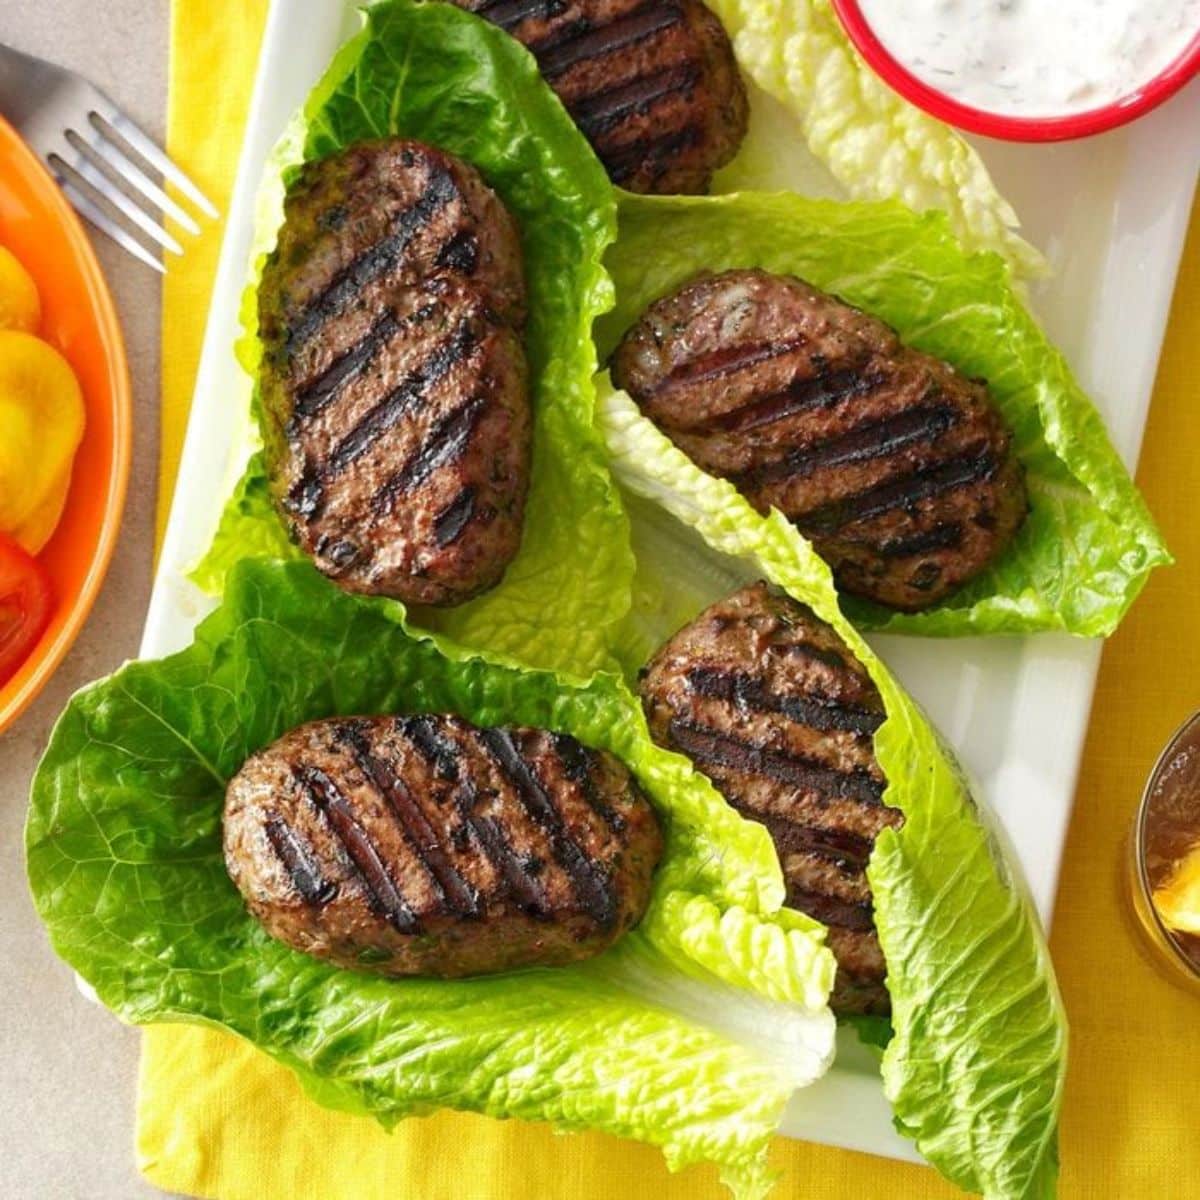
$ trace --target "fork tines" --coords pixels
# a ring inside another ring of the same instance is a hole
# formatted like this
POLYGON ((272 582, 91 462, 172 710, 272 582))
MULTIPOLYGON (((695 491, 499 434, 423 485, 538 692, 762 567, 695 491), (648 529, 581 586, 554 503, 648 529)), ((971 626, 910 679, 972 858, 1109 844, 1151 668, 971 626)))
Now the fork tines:
POLYGON ((61 150, 51 151, 45 158, 68 198, 80 213, 130 253, 159 272, 166 271, 159 259, 147 249, 146 241, 174 254, 182 254, 182 247, 153 214, 150 207, 171 218, 190 235, 201 232, 194 218, 164 191, 137 159, 171 183, 205 216, 216 218, 217 209, 177 166, 135 124, 112 105, 105 105, 106 112, 96 109, 88 113, 85 127, 65 130, 61 150))
POLYGON ((192 209, 214 219, 218 215, 214 206, 174 163, 100 90, 76 73, 0 43, 0 109, 50 169, 72 204, 82 215, 138 259, 162 273, 164 269, 157 250, 181 254, 181 244, 163 228, 167 217, 189 234, 200 233, 195 218, 163 189, 171 183, 192 209))

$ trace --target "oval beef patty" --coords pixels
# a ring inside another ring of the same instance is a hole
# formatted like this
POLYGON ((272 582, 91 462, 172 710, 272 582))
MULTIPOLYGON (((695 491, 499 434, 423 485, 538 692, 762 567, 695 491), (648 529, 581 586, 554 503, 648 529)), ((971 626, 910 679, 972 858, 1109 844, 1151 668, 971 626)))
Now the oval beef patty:
POLYGON ((259 287, 259 328, 265 352, 259 378, 272 490, 291 533, 320 569, 348 591, 388 595, 411 603, 458 604, 497 583, 519 546, 529 471, 531 424, 524 348, 525 292, 518 231, 507 209, 470 166, 420 143, 391 139, 355 145, 335 156, 307 164, 286 199, 285 221, 259 287))
POLYGON ((733 159, 747 131, 748 103, 729 39, 718 19, 698 0, 453 0, 507 31, 531 49, 542 73, 595 150, 613 181, 629 191, 648 193, 706 193, 714 171, 733 159))
POLYGON ((872 737, 885 718, 882 700, 870 677, 835 631, 808 609, 760 582, 712 605, 662 647, 642 673, 640 692, 653 740, 690 758, 742 815, 765 825, 774 841, 787 884, 787 904, 824 923, 839 967, 831 1005, 841 1013, 887 1013, 890 1005, 865 868, 880 829, 902 825, 903 814, 881 802, 886 781, 874 756, 872 737))
POLYGON ((981 383, 965 378, 946 363, 903 346, 889 326, 796 279, 753 269, 701 275, 651 306, 624 339, 611 360, 614 380, 673 441, 707 472, 731 480, 762 513, 775 506, 807 536, 832 567, 839 587, 897 610, 915 611, 932 606, 983 571, 1010 543, 1028 511, 1022 470, 1011 449, 1011 436, 981 383))
POLYGON ((624 765, 608 753, 591 750, 569 736, 526 728, 479 729, 454 716, 328 718, 298 727, 247 761, 228 785, 224 818, 226 868, 253 913, 273 936, 299 950, 347 967, 392 975, 464 976, 582 960, 603 951, 641 918, 649 901, 652 874, 663 849, 657 817, 624 765))

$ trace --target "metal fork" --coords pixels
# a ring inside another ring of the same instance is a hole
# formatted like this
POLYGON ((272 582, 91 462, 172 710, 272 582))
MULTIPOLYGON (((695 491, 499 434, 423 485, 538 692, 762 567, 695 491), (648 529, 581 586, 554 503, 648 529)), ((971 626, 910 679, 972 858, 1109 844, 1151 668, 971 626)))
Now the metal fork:
POLYGON ((100 90, 73 72, 0 44, 0 112, 44 161, 77 211, 132 255, 161 273, 166 269, 147 247, 147 241, 177 256, 183 249, 152 214, 149 205, 170 217, 191 234, 201 232, 196 222, 128 152, 129 148, 165 181, 170 181, 201 212, 212 219, 218 216, 216 208, 173 162, 100 90))

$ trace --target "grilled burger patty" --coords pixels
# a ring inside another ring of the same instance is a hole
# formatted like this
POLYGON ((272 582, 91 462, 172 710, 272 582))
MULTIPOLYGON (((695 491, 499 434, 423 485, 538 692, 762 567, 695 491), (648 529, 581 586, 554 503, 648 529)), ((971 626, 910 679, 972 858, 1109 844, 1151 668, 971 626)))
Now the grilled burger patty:
POLYGON ((832 567, 839 587, 900 611, 928 608, 983 571, 1010 542, 1028 511, 1022 470, 1011 450, 1011 437, 982 383, 967 379, 942 361, 903 346, 889 326, 794 278, 751 269, 699 276, 651 306, 627 334, 611 360, 614 379, 667 435, 704 470, 732 481, 761 513, 775 506, 803 532, 832 567))
POLYGON ((415 603, 455 605, 496 584, 518 549, 529 473, 531 426, 524 347, 525 292, 518 232, 510 213, 470 166, 415 141, 391 139, 355 145, 337 155, 306 165, 287 198, 284 225, 259 287, 259 320, 264 356, 259 379, 272 491, 293 536, 321 570, 348 591, 387 595, 415 603))
POLYGON ((631 192, 700 193, 707 191, 713 172, 733 158, 747 131, 748 101, 728 37, 718 19, 698 0, 453 0, 457 4, 503 28, 532 51, 542 73, 591 144, 614 182, 631 192))
POLYGON ((787 904, 826 924, 839 969, 831 1004, 840 1013, 888 1012, 884 961, 874 926, 872 902, 865 871, 876 836, 885 827, 902 825, 903 814, 881 802, 885 780, 873 753, 872 736, 886 716, 881 698, 871 679, 834 630, 804 606, 758 582, 713 605, 664 645, 642 673, 640 692, 653 740, 690 758, 742 815, 765 825, 774 841, 787 884, 787 904))
POLYGON ((295 948, 346 967, 392 975, 464 976, 581 960, 603 951, 642 917, 663 843, 655 814, 624 766, 610 754, 586 748, 570 736, 525 728, 479 729, 454 716, 424 716, 326 719, 300 726, 248 760, 228 785, 224 818, 225 865, 252 912, 273 936, 295 948))

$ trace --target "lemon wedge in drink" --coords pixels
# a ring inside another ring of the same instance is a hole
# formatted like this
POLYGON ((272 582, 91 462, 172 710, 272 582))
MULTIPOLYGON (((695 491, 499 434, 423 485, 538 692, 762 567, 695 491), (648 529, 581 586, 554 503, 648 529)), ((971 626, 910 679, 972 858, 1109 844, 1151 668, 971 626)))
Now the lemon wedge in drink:
POLYGON ((1200 935, 1200 843, 1177 864, 1168 880, 1153 892, 1153 903, 1161 918, 1167 926, 1176 931, 1200 935))

